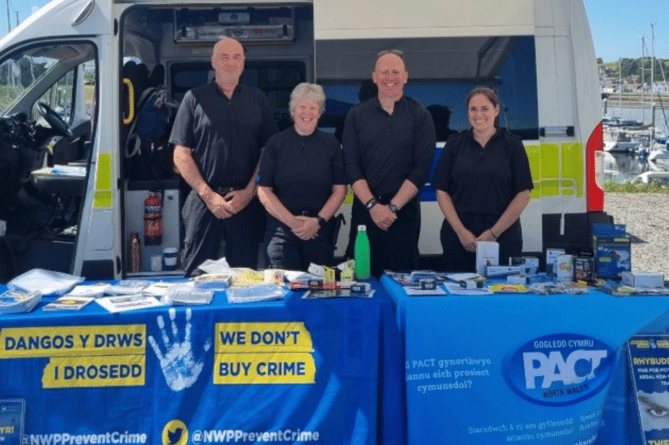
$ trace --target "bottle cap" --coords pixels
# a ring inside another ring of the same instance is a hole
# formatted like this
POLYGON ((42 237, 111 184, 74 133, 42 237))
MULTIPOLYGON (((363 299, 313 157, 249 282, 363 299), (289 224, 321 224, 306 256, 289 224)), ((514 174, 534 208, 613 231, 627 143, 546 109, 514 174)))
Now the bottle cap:
POLYGON ((366 231, 366 225, 358 225, 358 231, 366 231))

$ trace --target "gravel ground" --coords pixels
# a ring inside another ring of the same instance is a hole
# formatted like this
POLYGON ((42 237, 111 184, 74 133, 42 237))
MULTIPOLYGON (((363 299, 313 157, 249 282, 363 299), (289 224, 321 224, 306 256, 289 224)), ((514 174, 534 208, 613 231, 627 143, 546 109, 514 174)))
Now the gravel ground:
POLYGON ((661 193, 605 193, 605 211, 614 217, 614 223, 626 224, 627 233, 632 237, 632 270, 649 271, 663 273, 666 281, 669 279, 669 194, 661 193))

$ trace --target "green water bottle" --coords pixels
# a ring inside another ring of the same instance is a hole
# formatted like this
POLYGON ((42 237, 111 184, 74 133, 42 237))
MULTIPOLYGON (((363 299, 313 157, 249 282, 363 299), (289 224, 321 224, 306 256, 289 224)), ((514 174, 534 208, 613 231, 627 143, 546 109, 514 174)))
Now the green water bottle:
POLYGON ((354 258, 355 262, 354 269, 356 280, 363 280, 369 278, 370 274, 370 247, 365 225, 359 225, 354 247, 354 258))

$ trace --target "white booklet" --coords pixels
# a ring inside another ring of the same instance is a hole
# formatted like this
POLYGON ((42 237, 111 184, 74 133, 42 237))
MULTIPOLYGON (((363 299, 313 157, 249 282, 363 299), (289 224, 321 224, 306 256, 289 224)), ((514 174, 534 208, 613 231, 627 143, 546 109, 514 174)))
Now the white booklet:
POLYGON ((404 289, 408 296, 430 296, 449 295, 446 291, 440 287, 436 287, 435 289, 422 289, 418 286, 405 286, 404 289))
POLYGON ((97 303, 110 312, 114 313, 140 309, 152 308, 153 307, 163 306, 164 304, 154 297, 150 297, 139 294, 135 294, 131 295, 127 295, 108 297, 99 298, 95 300, 97 303))
POLYGON ((450 295, 469 296, 487 295, 491 295, 494 293, 486 288, 466 289, 462 287, 457 283, 445 283, 444 285, 448 291, 450 295))

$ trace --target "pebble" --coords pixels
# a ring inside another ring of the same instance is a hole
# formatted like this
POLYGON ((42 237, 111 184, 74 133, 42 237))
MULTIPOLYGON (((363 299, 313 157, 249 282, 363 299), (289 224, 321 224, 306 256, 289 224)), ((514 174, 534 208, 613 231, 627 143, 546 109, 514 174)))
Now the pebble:
POLYGON ((665 280, 669 279, 669 194, 663 193, 605 193, 604 210, 613 217, 616 224, 625 224, 627 232, 632 238, 632 260, 631 265, 633 270, 656 272, 664 274, 665 280))

